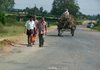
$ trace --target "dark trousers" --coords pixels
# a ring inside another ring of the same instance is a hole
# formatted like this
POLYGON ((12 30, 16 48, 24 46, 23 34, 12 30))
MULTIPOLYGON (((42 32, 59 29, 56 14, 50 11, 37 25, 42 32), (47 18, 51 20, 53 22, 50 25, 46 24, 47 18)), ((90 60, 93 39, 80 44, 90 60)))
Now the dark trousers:
POLYGON ((28 45, 31 45, 32 41, 32 37, 33 31, 32 29, 28 30, 27 29, 27 33, 28 41, 28 45))
POLYGON ((31 45, 32 41, 32 35, 28 35, 28 45, 31 45))
POLYGON ((44 45, 44 41, 43 34, 39 34, 39 47, 42 47, 44 45))

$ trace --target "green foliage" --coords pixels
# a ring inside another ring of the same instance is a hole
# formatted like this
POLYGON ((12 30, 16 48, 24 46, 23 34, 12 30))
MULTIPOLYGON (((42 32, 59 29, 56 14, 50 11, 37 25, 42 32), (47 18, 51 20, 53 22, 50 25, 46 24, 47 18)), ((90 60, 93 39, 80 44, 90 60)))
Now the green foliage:
POLYGON ((0 11, 7 11, 12 9, 15 3, 14 0, 0 0, 0 11))
POLYGON ((0 27, 2 30, 3 26, 2 23, 0 23, 0 27))
POLYGON ((3 34, 7 32, 8 31, 4 29, 4 25, 0 23, 0 34, 3 33, 3 34))
POLYGON ((99 30, 100 32, 100 24, 96 24, 93 28, 94 29, 99 30))
POLYGON ((0 25, 1 24, 5 26, 9 26, 16 25, 20 26, 23 25, 22 23, 18 22, 18 19, 16 15, 9 15, 5 16, 3 13, 0 17, 0 23, 1 21, 0 25))
POLYGON ((57 19, 58 18, 52 17, 45 17, 46 22, 47 20, 48 26, 48 27, 52 25, 56 25, 57 19))
POLYGON ((0 21, 4 26, 6 22, 5 21, 5 14, 1 12, 0 13, 0 21))
POLYGON ((6 25, 15 25, 17 22, 16 15, 10 15, 6 16, 6 25))
POLYGON ((100 24, 100 17, 97 22, 97 24, 100 24))
POLYGON ((22 26, 18 26, 14 25, 16 26, 12 25, 14 26, 3 26, 3 28, 0 28, 0 37, 4 37, 17 35, 21 33, 23 33, 24 27, 22 26))
POLYGON ((61 15, 64 11, 66 9, 68 9, 70 13, 71 14, 75 16, 76 16, 79 11, 79 7, 77 3, 76 4, 75 0, 54 0, 53 5, 51 12, 52 14, 57 16, 61 15))
POLYGON ((28 7, 22 11, 26 11, 24 12, 28 15, 32 15, 31 16, 33 15, 42 16, 46 15, 44 16, 48 15, 48 12, 47 11, 42 8, 44 7, 37 8, 36 6, 32 8, 28 8, 28 7))
POLYGON ((100 31, 100 19, 98 19, 98 20, 94 27, 92 28, 95 29, 100 31))

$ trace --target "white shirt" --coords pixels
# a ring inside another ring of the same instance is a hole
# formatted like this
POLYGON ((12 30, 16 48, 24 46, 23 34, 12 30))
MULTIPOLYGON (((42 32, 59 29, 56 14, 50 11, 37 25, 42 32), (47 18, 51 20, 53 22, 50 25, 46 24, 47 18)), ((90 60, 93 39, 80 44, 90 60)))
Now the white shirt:
POLYGON ((35 27, 35 22, 33 21, 28 20, 25 24, 26 29, 31 30, 29 29, 34 29, 35 27))
POLYGON ((69 16, 69 12, 67 11, 65 11, 64 14, 65 15, 69 16))

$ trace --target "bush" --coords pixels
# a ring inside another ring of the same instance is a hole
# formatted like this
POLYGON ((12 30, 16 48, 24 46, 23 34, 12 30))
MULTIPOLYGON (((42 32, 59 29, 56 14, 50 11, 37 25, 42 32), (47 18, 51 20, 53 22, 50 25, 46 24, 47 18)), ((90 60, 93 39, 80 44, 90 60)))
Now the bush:
POLYGON ((19 21, 16 20, 16 16, 14 15, 10 15, 6 16, 6 25, 11 26, 9 25, 14 25, 19 21))
POLYGON ((0 21, 4 26, 6 22, 5 21, 5 13, 1 12, 0 13, 0 21))
POLYGON ((4 33, 2 34, 7 33, 7 32, 6 28, 5 30, 3 24, 0 23, 0 33, 4 33))
POLYGON ((3 28, 3 24, 1 22, 0 24, 0 28, 3 28))
POLYGON ((97 24, 100 24, 100 19, 98 19, 97 24))
POLYGON ((96 25, 92 28, 98 30, 100 31, 100 19, 99 21, 98 19, 97 24, 94 24, 96 25))

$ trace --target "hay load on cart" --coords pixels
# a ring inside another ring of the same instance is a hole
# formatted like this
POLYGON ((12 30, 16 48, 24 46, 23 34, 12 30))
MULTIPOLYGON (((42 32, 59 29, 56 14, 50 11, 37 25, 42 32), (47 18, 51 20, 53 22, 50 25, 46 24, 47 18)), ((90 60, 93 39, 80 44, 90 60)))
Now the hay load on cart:
POLYGON ((67 9, 61 16, 58 20, 58 23, 57 28, 58 26, 57 30, 58 28, 58 36, 61 36, 64 30, 65 31, 67 30, 65 29, 70 30, 71 35, 74 36, 74 31, 75 33, 76 26, 74 22, 74 19, 69 13, 67 9))

